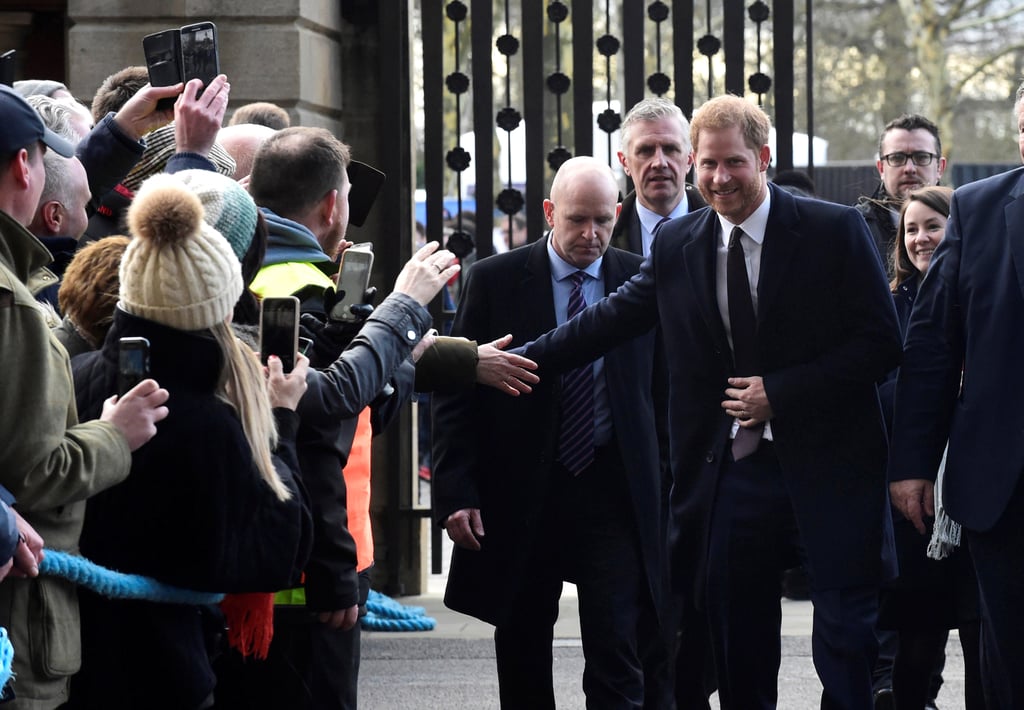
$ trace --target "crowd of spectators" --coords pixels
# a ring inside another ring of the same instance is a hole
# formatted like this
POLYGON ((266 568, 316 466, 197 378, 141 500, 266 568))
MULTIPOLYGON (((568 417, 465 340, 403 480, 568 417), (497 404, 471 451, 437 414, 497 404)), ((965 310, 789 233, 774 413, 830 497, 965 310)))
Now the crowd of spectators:
MULTIPOLYGON (((877 190, 850 207, 819 201, 807 175, 779 173, 769 185, 769 117, 743 98, 719 96, 698 109, 691 124, 669 100, 645 98, 624 117, 618 158, 633 189, 623 197, 608 166, 582 155, 559 167, 543 207, 549 231, 530 235, 520 214, 509 218, 490 258, 474 261, 470 215, 453 223, 451 250, 420 244, 383 299, 370 286, 337 316, 351 204, 371 204, 378 187, 359 182, 351 148, 325 128, 292 125, 290 111, 265 101, 238 107, 226 123, 231 87, 227 77, 153 88, 143 67, 127 67, 104 80, 87 108, 60 82, 31 80, 0 88, 0 361, 5 375, 0 417, 0 620, 17 652, 3 700, 16 708, 355 708, 362 615, 374 556, 370 509, 371 441, 416 393, 435 392, 422 465, 433 488, 434 520, 456 543, 445 603, 494 624, 500 700, 507 707, 552 707, 552 633, 563 581, 579 587, 587 702, 595 707, 706 708, 715 691, 723 708, 775 707, 783 576, 803 569, 803 592, 816 607, 812 646, 825 708, 926 708, 935 704, 949 629, 958 629, 966 666, 966 708, 1024 707, 1021 533, 1015 516, 1024 510, 1020 426, 999 373, 1021 352, 1021 168, 954 191, 937 186, 947 168, 937 127, 923 115, 900 115, 879 133, 877 190), (46 547, 192 592, 224 594, 219 605, 111 598, 39 572, 46 547), (308 351, 274 353, 260 362, 261 302, 293 298, 308 351), (124 341, 146 343, 149 367, 141 382, 123 383, 124 341), (439 294, 458 301, 452 337, 438 336, 426 306, 439 294)), ((1024 136, 1024 84, 1014 106, 1024 136)))

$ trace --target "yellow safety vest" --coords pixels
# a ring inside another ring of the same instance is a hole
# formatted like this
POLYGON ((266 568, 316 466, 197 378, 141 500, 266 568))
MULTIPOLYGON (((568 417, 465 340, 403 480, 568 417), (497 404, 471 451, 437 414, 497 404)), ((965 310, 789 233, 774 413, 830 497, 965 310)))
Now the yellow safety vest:
POLYGON ((302 262, 288 262, 266 266, 261 269, 249 288, 261 298, 270 297, 281 297, 293 295, 304 288, 313 285, 327 287, 334 287, 334 282, 314 264, 302 262))
MULTIPOLYGON (((313 264, 302 262, 288 262, 266 266, 261 269, 249 288, 261 298, 290 296, 308 286, 314 285, 326 287, 335 285, 331 279, 313 264)), ((278 605, 304 606, 306 601, 304 587, 281 590, 275 596, 274 602, 278 605)))

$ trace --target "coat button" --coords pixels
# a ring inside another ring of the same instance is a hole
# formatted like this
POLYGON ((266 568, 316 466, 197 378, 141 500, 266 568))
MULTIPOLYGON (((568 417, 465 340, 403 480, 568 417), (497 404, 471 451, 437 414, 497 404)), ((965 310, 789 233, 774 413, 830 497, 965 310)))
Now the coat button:
POLYGON ((417 338, 417 334, 415 330, 411 329, 409 329, 406 334, 408 339, 411 341, 415 341, 417 338))
POLYGON ((713 463, 715 460, 715 455, 713 451, 709 450, 705 455, 705 459, 706 463, 713 463))

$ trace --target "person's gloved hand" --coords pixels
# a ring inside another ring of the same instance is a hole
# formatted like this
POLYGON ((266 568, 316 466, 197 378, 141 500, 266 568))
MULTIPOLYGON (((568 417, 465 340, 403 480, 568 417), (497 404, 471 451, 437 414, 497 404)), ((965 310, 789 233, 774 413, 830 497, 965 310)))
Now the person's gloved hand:
POLYGON ((311 368, 322 369, 329 367, 345 349, 362 326, 362 322, 352 323, 346 323, 334 321, 323 322, 317 316, 310 313, 303 313, 300 317, 299 330, 301 336, 311 339, 313 344, 308 353, 311 368))
MULTIPOLYGON (((370 287, 364 294, 363 303, 354 304, 348 308, 356 319, 349 321, 340 321, 329 319, 325 323, 311 313, 303 313, 300 318, 300 335, 311 339, 314 343, 309 354, 310 365, 315 368, 322 369, 330 366, 348 346, 362 327, 364 322, 374 310, 372 303, 376 295, 376 288, 370 287)), ((330 314, 335 305, 344 297, 344 292, 336 293, 334 289, 329 287, 324 292, 324 312, 330 314)))
MULTIPOLYGON (((354 316, 356 321, 360 323, 366 320, 373 311, 377 293, 377 288, 371 286, 364 291, 361 302, 353 304, 349 306, 349 312, 354 316)), ((331 314, 336 304, 343 300, 346 294, 344 290, 337 291, 329 286, 324 293, 324 312, 328 315, 328 319, 332 321, 331 314)))

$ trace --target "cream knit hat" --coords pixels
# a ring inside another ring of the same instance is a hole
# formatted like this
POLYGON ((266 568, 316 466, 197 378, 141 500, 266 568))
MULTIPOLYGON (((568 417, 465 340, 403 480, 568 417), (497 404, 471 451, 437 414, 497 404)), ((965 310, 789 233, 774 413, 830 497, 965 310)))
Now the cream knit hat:
POLYGON ((172 175, 161 174, 152 177, 142 185, 128 211, 128 225, 134 238, 125 253, 120 266, 120 306, 128 312, 155 322, 186 331, 202 330, 224 321, 231 314, 243 288, 239 261, 223 236, 203 221, 203 208, 199 198, 172 175))

